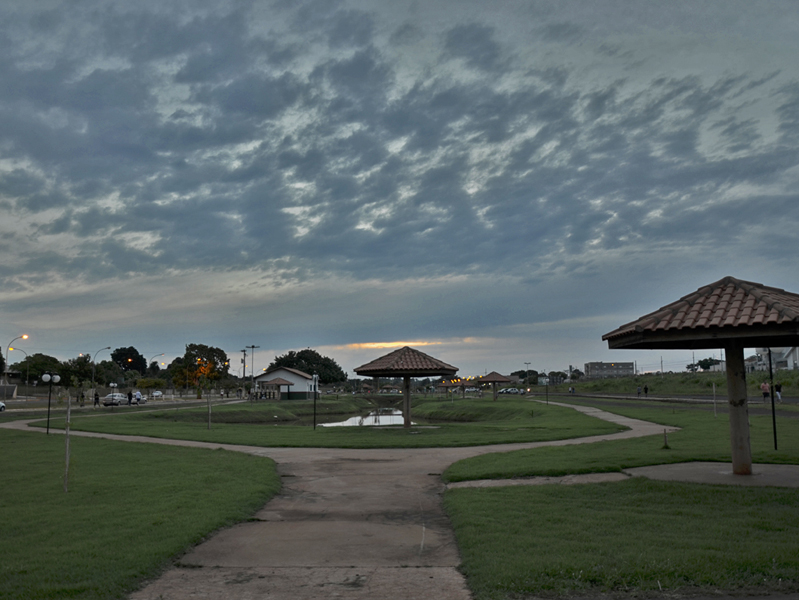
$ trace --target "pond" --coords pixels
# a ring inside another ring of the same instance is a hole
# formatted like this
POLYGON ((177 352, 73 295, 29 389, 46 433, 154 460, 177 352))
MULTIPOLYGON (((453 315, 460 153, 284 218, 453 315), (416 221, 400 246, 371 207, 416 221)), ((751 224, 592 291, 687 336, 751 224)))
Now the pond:
POLYGON ((402 425, 404 422, 402 411, 394 409, 380 409, 372 412, 365 416, 356 416, 341 422, 321 424, 322 427, 349 426, 375 426, 398 425, 402 425))

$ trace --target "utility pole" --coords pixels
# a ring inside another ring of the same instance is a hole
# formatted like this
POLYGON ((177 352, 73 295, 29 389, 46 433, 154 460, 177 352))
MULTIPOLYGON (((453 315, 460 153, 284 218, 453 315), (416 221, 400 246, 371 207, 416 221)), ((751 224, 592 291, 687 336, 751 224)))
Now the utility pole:
POLYGON ((261 347, 256 345, 246 346, 246 348, 252 349, 251 356, 251 392, 254 392, 254 350, 261 347))

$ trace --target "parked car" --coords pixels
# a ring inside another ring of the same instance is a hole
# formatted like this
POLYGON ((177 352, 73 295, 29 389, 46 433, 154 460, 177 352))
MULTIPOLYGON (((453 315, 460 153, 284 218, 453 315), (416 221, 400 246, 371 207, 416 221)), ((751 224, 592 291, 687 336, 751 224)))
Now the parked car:
POLYGON ((0 412, 1 412, 5 411, 6 407, 5 403, 1 401, 0 402, 0 412))
POLYGON ((154 399, 163 397, 163 393, 160 391, 154 391, 153 393, 152 391, 151 397, 154 399))
POLYGON ((120 393, 112 393, 105 396, 102 400, 104 406, 118 405, 127 403, 127 395, 120 393))

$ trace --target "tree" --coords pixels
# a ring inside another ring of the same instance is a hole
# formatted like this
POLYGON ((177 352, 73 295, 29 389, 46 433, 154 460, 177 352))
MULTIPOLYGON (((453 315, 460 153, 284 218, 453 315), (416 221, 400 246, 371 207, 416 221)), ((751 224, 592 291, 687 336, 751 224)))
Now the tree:
POLYGON ((310 375, 316 373, 319 377, 320 384, 327 384, 346 381, 347 375, 336 362, 334 359, 323 356, 314 350, 309 348, 298 352, 290 351, 284 355, 275 357, 274 361, 270 365, 268 370, 279 367, 293 368, 304 372, 310 375))
POLYGON ((40 379, 42 374, 46 372, 58 373, 61 377, 61 369, 62 365, 57 358, 39 353, 28 356, 22 361, 12 366, 17 370, 28 373, 31 380, 35 381, 40 379))
POLYGON ((146 372, 147 364, 146 359, 133 347, 118 348, 111 353, 112 361, 118 365, 124 371, 129 371, 134 370, 142 375, 146 372))
POLYGON ((710 370, 712 366, 716 365, 721 363, 721 361, 714 358, 705 358, 705 359, 698 360, 696 364, 704 371, 710 370))
POLYGON ((92 369, 91 357, 87 354, 82 354, 77 357, 69 360, 61 364, 59 375, 67 385, 71 385, 76 387, 80 387, 81 383, 87 381, 91 381, 92 369))
POLYGON ((95 384, 107 385, 111 383, 123 384, 125 380, 123 369, 116 363, 110 360, 104 360, 96 364, 95 371, 95 384))
POLYGON ((695 372, 699 369, 699 365, 696 363, 691 363, 687 365, 686 366, 686 370, 690 372, 695 372))
POLYGON ((228 375, 229 367, 229 360, 225 352, 219 348, 207 346, 202 344, 190 344, 186 346, 186 351, 183 358, 183 365, 187 366, 193 374, 195 382, 200 377, 204 377, 210 381, 216 380, 228 375))
POLYGON ((570 379, 574 381, 576 381, 580 379, 580 378, 584 376, 584 373, 578 369, 573 369, 570 374, 570 379))

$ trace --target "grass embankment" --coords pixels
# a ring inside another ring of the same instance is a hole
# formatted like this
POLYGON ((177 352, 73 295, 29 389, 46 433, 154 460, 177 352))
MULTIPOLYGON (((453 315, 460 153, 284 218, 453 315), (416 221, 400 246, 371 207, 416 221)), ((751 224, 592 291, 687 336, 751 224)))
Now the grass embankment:
POLYGON ((170 564, 172 560, 214 530, 247 519, 278 491, 280 483, 271 460, 237 453, 78 438, 72 438, 69 493, 63 492, 64 437, 2 430, 0 434, 0 455, 3 463, 0 496, 0 547, 3 551, 0 563, 0 597, 21 599, 68 598, 95 599, 122 598, 170 564))
MULTIPOLYGON (((566 392, 571 384, 575 388, 577 393, 591 393, 633 395, 637 394, 637 388, 647 386, 649 396, 712 396, 714 383, 717 397, 721 400, 726 398, 727 391, 726 374, 721 372, 645 374, 632 377, 616 378, 588 381, 579 381, 575 383, 550 386, 550 391, 566 392)), ((781 382, 783 386, 783 396, 793 398, 799 395, 799 371, 782 370, 774 372, 774 383, 781 382)), ((767 372, 747 373, 747 388, 750 398, 761 398, 760 384, 769 377, 767 372)), ((540 393, 541 387, 533 387, 533 392, 540 393)))
MULTIPOLYGON (((799 591, 799 495, 794 489, 729 487, 650 481, 638 478, 619 483, 566 486, 559 485, 447 490, 444 504, 453 522, 469 586, 478 600, 560 595, 676 593, 715 594, 720 591, 762 593, 799 591)), ((553 447, 481 456, 456 463, 444 475, 449 480, 614 471, 633 466, 695 460, 729 461, 729 424, 725 414, 714 419, 712 411, 696 411, 678 405, 643 409, 622 408, 611 411, 684 429, 669 435, 670 449, 663 449, 663 436, 596 443, 589 446, 553 447)), ((755 462, 799 463, 799 419, 779 420, 780 450, 774 452, 770 418, 751 417, 752 448, 755 462)))
MULTIPOLYGON (((73 418, 72 429, 90 431, 272 447, 406 448, 464 446, 553 440, 612 433, 623 430, 619 426, 580 414, 573 410, 552 405, 546 406, 520 398, 509 398, 497 403, 487 400, 461 400, 444 403, 437 398, 417 398, 412 413, 414 419, 427 422, 406 430, 401 426, 379 427, 309 427, 308 413, 313 410, 312 402, 294 401, 228 405, 214 407, 211 430, 207 429, 207 412, 205 408, 118 413, 114 416, 73 418)), ((320 400, 316 411, 329 415, 343 408, 342 400, 320 400)), ((346 401, 353 403, 349 414, 365 414, 371 408, 358 408, 361 402, 358 398, 346 401)), ((51 420, 51 426, 63 427, 63 420, 51 420)))
MULTIPOLYGON (((666 404, 643 408, 602 406, 603 410, 682 429, 667 436, 670 449, 663 449, 663 435, 625 440, 606 441, 591 444, 590 449, 569 447, 552 447, 482 455, 455 463, 443 475, 448 482, 482 479, 536 476, 554 476, 598 472, 617 472, 631 467, 691 461, 730 461, 729 421, 727 415, 721 414, 714 418, 712 411, 695 409, 679 404, 666 404)), ((771 416, 750 416, 750 436, 754 462, 799 464, 799 419, 779 419, 778 424, 778 451, 774 451, 771 416)), ((575 399, 574 403, 591 405, 591 401, 581 401, 575 399)))

